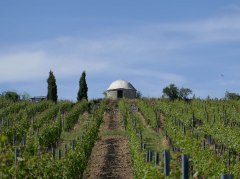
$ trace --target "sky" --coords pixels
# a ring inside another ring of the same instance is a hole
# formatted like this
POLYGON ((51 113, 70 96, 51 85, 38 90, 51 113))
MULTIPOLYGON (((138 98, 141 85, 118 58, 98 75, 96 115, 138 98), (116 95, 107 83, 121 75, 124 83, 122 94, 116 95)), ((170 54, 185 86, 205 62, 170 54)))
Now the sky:
POLYGON ((76 100, 80 77, 83 71, 86 70, 86 78, 89 90, 88 95, 90 99, 102 98, 104 92, 114 80, 123 79, 128 81, 146 97, 161 97, 163 88, 173 83, 180 88, 191 88, 196 97, 205 98, 209 96, 213 98, 223 98, 226 91, 240 93, 240 0, 218 0, 214 1, 204 0, 199 1, 195 0, 103 0, 43 0, 39 1, 25 0, 0 0, 0 93, 7 91, 14 91, 20 94, 26 92, 33 96, 43 96, 47 94, 47 80, 50 69, 54 73, 57 83, 59 99, 76 100))

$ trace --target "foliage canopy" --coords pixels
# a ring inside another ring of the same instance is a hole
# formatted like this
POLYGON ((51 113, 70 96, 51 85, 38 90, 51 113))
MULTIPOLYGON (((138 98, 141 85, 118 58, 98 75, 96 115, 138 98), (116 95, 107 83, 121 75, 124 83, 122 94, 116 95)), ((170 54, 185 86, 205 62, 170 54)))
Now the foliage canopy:
POLYGON ((47 79, 48 87, 47 99, 53 101, 53 102, 57 102, 58 97, 57 94, 57 89, 56 80, 54 75, 52 71, 50 70, 49 74, 49 78, 47 79))
POLYGON ((192 90, 188 88, 183 88, 183 87, 179 89, 175 84, 170 84, 170 85, 164 88, 163 91, 163 97, 166 97, 170 99, 171 100, 179 99, 188 100, 188 97, 191 93, 192 95, 192 90))
POLYGON ((88 99, 88 93, 87 95, 88 91, 88 87, 86 81, 86 73, 87 72, 83 71, 79 82, 79 90, 77 96, 77 100, 80 101, 83 99, 89 100, 88 99))

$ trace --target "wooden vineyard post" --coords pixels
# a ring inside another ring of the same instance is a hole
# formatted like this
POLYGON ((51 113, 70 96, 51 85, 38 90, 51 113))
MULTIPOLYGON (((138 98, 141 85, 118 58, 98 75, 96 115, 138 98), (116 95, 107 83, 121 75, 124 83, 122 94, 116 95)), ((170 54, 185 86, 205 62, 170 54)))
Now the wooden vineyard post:
POLYGON ((204 138, 202 144, 203 142, 203 149, 205 150, 206 149, 206 145, 205 140, 204 138))
POLYGON ((41 148, 42 147, 38 146, 37 153, 37 155, 41 155, 41 148))
POLYGON ((189 156, 184 154, 183 153, 181 157, 182 159, 182 179, 188 179, 189 177, 189 156))
POLYGON ((136 126, 136 118, 133 118, 133 125, 135 129, 136 126))
POLYGON ((34 117, 32 115, 31 122, 32 127, 34 124, 34 117))
POLYGON ((206 112, 206 113, 206 121, 208 124, 209 116, 208 112, 206 112))
POLYGON ((149 150, 147 150, 146 153, 146 162, 149 162, 149 150))
POLYGON ((193 111, 192 118, 192 131, 194 129, 195 125, 195 116, 193 111))
POLYGON ((231 174, 222 174, 221 177, 221 179, 233 179, 235 177, 231 174))
POLYGON ((20 149, 16 148, 15 151, 15 164, 17 164, 18 158, 20 155, 20 149))
POLYGON ((152 162, 152 151, 151 150, 147 150, 146 155, 146 162, 152 162))
POLYGON ((231 161, 231 151, 229 147, 228 150, 228 165, 230 169, 231 161))
POLYGON ((143 149, 146 149, 146 144, 143 144, 143 149))
POLYGON ((165 176, 169 176, 170 174, 170 154, 169 150, 164 150, 164 155, 163 153, 164 159, 164 174, 165 176))
POLYGON ((67 144, 65 144, 64 147, 64 153, 66 156, 67 152, 67 144))
POLYGON ((65 114, 64 113, 60 116, 62 116, 61 119, 62 131, 64 131, 64 127, 65 123, 64 118, 65 120, 65 114))
POLYGON ((26 144, 26 134, 24 133, 22 137, 22 145, 25 146, 26 144))
POLYGON ((75 140, 72 140, 72 150, 76 149, 75 148, 75 140))
POLYGON ((176 117, 173 118, 175 126, 177 126, 177 121, 176 117))
POLYGON ((13 136, 13 147, 16 143, 16 133, 14 133, 13 136))
POLYGON ((142 132, 140 130, 139 135, 140 145, 140 149, 142 152, 142 132))
POLYGON ((227 125, 227 120, 226 109, 224 112, 224 127, 228 126, 227 125))
POLYGON ((184 135, 186 135, 186 129, 184 125, 183 128, 184 135))
POLYGON ((159 133, 160 124, 159 123, 159 119, 157 119, 161 117, 158 117, 158 114, 156 110, 155 114, 156 128, 159 133))
POLYGON ((213 149, 217 155, 217 146, 214 142, 213 147, 213 149))
POLYGON ((148 153, 149 157, 147 158, 149 158, 149 162, 152 162, 152 151, 150 149, 148 153))
POLYGON ((61 160, 61 149, 58 149, 58 160, 61 160))
POLYGON ((155 166, 159 165, 159 153, 157 152, 155 152, 155 166))
POLYGON ((52 159, 55 160, 55 156, 56 150, 54 146, 52 149, 52 159))
POLYGON ((81 143, 82 142, 84 138, 84 134, 82 134, 81 137, 80 141, 81 139, 81 143))

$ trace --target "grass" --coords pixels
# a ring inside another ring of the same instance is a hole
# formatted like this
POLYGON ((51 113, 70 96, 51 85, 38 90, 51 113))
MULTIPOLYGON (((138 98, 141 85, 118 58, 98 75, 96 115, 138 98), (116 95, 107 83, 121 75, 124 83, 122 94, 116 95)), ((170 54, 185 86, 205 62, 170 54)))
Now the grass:
POLYGON ((87 116, 83 115, 85 116, 82 116, 78 123, 73 127, 75 128, 68 132, 64 131, 61 134, 60 140, 61 142, 60 148, 63 148, 64 146, 64 144, 68 144, 73 140, 77 140, 82 134, 83 129, 86 127, 89 122, 90 118, 89 120, 88 114, 87 116))
POLYGON ((165 139, 161 132, 157 133, 159 132, 154 131, 151 127, 147 125, 143 117, 140 113, 136 113, 136 116, 138 120, 137 122, 139 126, 139 127, 142 131, 143 141, 144 144, 146 144, 146 149, 150 149, 150 150, 162 152, 164 149, 168 148, 168 146, 164 144, 165 139))
MULTIPOLYGON (((161 153, 163 153, 163 150, 168 149, 169 149, 169 147, 166 142, 165 138, 162 132, 159 132, 159 133, 153 130, 151 126, 147 125, 143 116, 139 113, 136 114, 138 121, 137 123, 142 131, 143 141, 146 145, 146 150, 150 149, 150 150, 159 152, 161 157, 161 153)), ((178 160, 179 155, 180 157, 180 153, 177 153, 171 152, 171 175, 172 176, 168 178, 180 178, 180 174, 181 174, 180 170, 180 166, 178 160)), ((163 171, 163 161, 160 160, 160 164, 159 169, 162 173, 163 171)))
POLYGON ((123 130, 118 130, 115 129, 111 130, 103 131, 101 134, 101 136, 122 136, 126 137, 127 136, 125 131, 123 130))

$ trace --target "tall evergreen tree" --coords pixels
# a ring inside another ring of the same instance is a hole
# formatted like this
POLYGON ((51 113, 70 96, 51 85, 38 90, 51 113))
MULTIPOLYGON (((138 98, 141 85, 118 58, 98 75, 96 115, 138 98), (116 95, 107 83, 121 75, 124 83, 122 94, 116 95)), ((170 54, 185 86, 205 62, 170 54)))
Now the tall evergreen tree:
POLYGON ((80 79, 79 84, 79 89, 78 93, 77 100, 80 101, 83 99, 89 100, 88 99, 88 93, 87 95, 88 89, 86 81, 86 73, 84 70, 83 72, 80 79))
POLYGON ((47 99, 50 100, 54 101, 52 102, 57 102, 58 97, 57 94, 57 89, 56 80, 54 75, 52 71, 50 70, 49 74, 49 78, 47 79, 48 87, 47 99))

